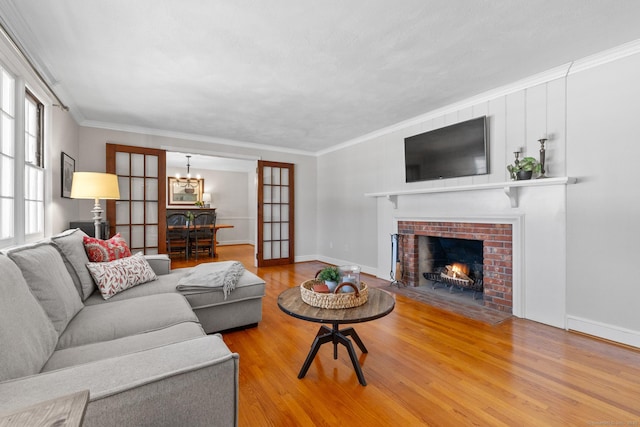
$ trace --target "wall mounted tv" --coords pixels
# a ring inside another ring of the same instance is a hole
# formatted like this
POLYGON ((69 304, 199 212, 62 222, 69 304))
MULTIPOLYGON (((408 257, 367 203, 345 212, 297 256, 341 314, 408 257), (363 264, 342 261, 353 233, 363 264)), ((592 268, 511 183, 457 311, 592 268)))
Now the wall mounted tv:
POLYGON ((406 138, 404 142, 406 182, 413 182, 487 174, 489 172, 487 134, 486 127, 486 116, 476 118, 406 138))

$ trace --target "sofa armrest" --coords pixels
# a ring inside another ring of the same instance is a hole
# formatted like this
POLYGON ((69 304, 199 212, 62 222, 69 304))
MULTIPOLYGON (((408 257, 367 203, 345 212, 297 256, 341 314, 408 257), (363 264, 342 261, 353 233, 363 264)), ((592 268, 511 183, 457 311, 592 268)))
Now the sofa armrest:
POLYGON ((0 413, 12 411, 29 405, 86 389, 90 390, 90 398, 85 417, 87 425, 105 426, 122 425, 152 425, 156 426, 183 425, 210 425, 213 419, 217 425, 237 426, 238 406, 238 355, 230 351, 219 335, 209 335, 190 340, 129 354, 7 381, 0 383, 0 413))
POLYGON ((144 257, 148 262, 156 274, 157 275, 165 275, 171 273, 171 262, 169 256, 165 254, 151 254, 149 255, 144 255, 144 257))

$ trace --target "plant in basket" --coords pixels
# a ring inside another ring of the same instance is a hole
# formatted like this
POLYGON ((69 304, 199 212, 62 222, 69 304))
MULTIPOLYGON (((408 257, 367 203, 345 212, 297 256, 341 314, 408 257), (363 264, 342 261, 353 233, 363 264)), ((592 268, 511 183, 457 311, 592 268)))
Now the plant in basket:
POLYGON ((316 276, 317 280, 323 280, 331 292, 333 292, 337 286, 340 279, 340 275, 339 271, 337 267, 325 267, 324 269, 320 270, 316 276))

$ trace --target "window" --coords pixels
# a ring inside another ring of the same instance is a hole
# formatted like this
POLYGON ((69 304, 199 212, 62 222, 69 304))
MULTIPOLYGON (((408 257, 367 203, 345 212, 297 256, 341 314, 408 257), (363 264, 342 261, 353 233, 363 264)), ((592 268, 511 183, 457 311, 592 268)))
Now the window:
POLYGON ((25 99, 25 129, 24 136, 25 158, 24 181, 25 225, 25 234, 43 233, 44 227, 44 182, 43 139, 44 105, 27 89, 25 99))
POLYGON ((14 213, 14 206, 15 202, 14 187, 15 178, 14 174, 15 160, 15 79, 0 66, 1 91, 0 96, 0 215, 0 239, 4 240, 13 238, 15 236, 14 213))
POLYGON ((0 248, 42 238, 45 234, 45 210, 47 171, 45 167, 44 136, 45 110, 44 105, 27 86, 20 74, 6 68, 4 64, 0 64, 0 248))

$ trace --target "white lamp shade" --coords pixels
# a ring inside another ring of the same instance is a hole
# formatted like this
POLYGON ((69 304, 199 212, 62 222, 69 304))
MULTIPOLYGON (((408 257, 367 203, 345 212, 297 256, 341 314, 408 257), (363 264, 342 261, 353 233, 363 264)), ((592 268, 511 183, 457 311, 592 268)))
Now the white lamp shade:
POLYGON ((93 172, 74 172, 70 197, 77 199, 120 199, 117 175, 113 174, 93 172))
POLYGON ((202 201, 205 202, 211 202, 212 200, 212 198, 211 193, 203 193, 202 196, 202 201))

